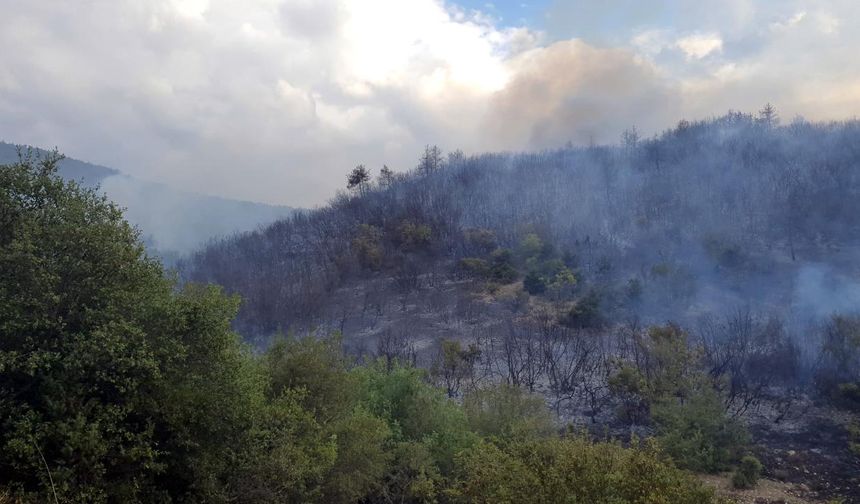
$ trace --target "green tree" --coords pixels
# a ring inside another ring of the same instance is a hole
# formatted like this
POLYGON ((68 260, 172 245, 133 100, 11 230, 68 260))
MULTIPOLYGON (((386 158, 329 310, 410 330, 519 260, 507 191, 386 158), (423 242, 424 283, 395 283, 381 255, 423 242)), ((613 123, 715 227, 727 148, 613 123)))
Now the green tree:
POLYGON ((543 277, 541 277, 539 273, 535 271, 531 271, 524 277, 523 284, 525 291, 532 295, 536 295, 544 293, 547 287, 546 282, 543 277))
POLYGON ((652 415, 658 431, 658 439, 668 454, 674 459, 678 466, 694 471, 707 472, 715 472, 728 469, 730 465, 739 459, 749 441, 749 437, 745 428, 735 420, 727 418, 722 401, 711 385, 703 381, 700 386, 692 387, 688 396, 679 398, 663 397, 657 400, 652 406, 652 415))
POLYGON ((362 404, 367 410, 388 423, 394 441, 419 442, 426 446, 440 472, 446 475, 452 468, 455 454, 477 441, 477 437, 468 427, 468 423, 462 408, 448 398, 442 390, 432 386, 425 381, 425 372, 419 369, 395 365, 390 371, 384 362, 375 362, 368 366, 358 367, 354 371, 363 384, 360 394, 362 404))
POLYGON ((357 190, 359 194, 364 195, 371 178, 370 173, 365 167, 366 166, 359 164, 347 176, 347 188, 353 190, 357 190))
POLYGON ((449 397, 454 397, 459 394, 463 381, 474 375, 476 364, 482 353, 476 344, 469 344, 466 348, 457 340, 443 339, 440 343, 439 351, 431 369, 432 376, 443 385, 449 397))
POLYGON ((288 337, 281 337, 276 340, 263 356, 271 382, 271 394, 278 396, 288 391, 300 391, 304 407, 314 414, 316 418, 325 423, 341 418, 351 413, 357 404, 358 380, 350 371, 347 358, 343 355, 341 334, 336 333, 322 338, 311 336, 302 338, 288 337))
POLYGON ((335 441, 336 453, 331 469, 326 472, 322 493, 324 502, 356 502, 371 493, 379 491, 393 456, 389 450, 391 431, 386 422, 370 413, 360 401, 360 376, 350 370, 349 362, 343 352, 341 334, 335 334, 325 337, 279 338, 263 356, 271 381, 271 392, 274 396, 295 393, 306 410, 312 412, 324 436, 335 441))
POLYGON ((375 271, 381 269, 384 256, 382 241, 383 235, 381 230, 374 226, 367 224, 361 224, 358 228, 357 236, 352 241, 352 247, 356 254, 359 264, 363 267, 375 271))
POLYGON ((628 420, 645 421, 650 417, 657 428, 658 438, 667 453, 673 457, 679 466, 692 470, 712 472, 726 469, 741 456, 749 435, 740 423, 727 417, 723 402, 711 379, 702 369, 699 350, 690 344, 687 333, 675 325, 650 327, 645 337, 636 341, 640 357, 638 363, 624 363, 610 379, 610 388, 622 402, 622 415, 628 420))
POLYGON ((328 430, 337 441, 337 455, 333 467, 327 475, 324 490, 324 502, 357 502, 371 494, 380 494, 384 479, 388 472, 394 456, 388 448, 391 432, 386 422, 361 408, 357 408, 347 416, 332 423, 328 430))
POLYGON ((149 489, 161 462, 153 442, 155 435, 152 419, 138 412, 156 408, 150 390, 158 387, 163 366, 172 362, 182 349, 181 342, 167 335, 169 327, 154 316, 169 308, 170 286, 157 262, 147 258, 136 231, 123 221, 121 211, 101 196, 72 182, 66 183, 55 175, 59 155, 42 158, 23 157, 18 163, 0 167, 0 453, 0 483, 21 492, 47 492, 50 470, 60 498, 68 501, 105 500, 109 494, 131 500, 149 489))
POLYGON ((0 486, 25 499, 48 501, 54 490, 62 502, 141 502, 183 500, 222 502, 238 500, 240 488, 270 497, 269 501, 313 496, 333 457, 332 444, 321 437, 316 423, 291 395, 267 401, 268 378, 229 326, 239 301, 225 296, 217 289, 190 286, 178 291, 157 262, 147 256, 136 231, 124 221, 120 209, 95 192, 56 176, 57 155, 39 159, 25 156, 15 164, 0 167, 0 450, 0 486))
POLYGON ((560 323, 565 326, 573 328, 593 328, 601 325, 603 321, 600 310, 600 298, 596 291, 591 290, 574 304, 566 314, 561 318, 560 323))
POLYGON ((491 255, 492 262, 491 269, 492 278, 497 281, 503 283, 511 283, 518 277, 518 273, 513 264, 513 255, 509 249, 496 249, 491 255))

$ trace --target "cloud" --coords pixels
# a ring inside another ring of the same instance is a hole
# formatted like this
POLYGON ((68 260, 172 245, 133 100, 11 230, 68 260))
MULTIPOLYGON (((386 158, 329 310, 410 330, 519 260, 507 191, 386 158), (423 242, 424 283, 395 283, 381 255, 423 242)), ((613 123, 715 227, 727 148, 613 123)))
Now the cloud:
POLYGON ((768 100, 777 104, 786 119, 798 113, 812 119, 844 118, 860 109, 860 69, 852 51, 860 41, 860 5, 848 0, 704 0, 700 2, 615 0, 560 2, 549 11, 546 29, 502 27, 493 17, 437 0, 90 0, 82 3, 47 0, 1 0, 5 17, 0 49, 0 139, 59 148, 70 155, 117 168, 135 176, 202 193, 297 206, 321 204, 342 185, 344 173, 357 163, 406 169, 416 164, 420 149, 428 142, 468 151, 553 147, 567 142, 615 141, 622 130, 634 124, 647 135, 657 132, 683 117, 693 118, 722 113, 729 108, 755 110, 768 100))
POLYGON ((723 42, 718 34, 696 34, 683 37, 677 40, 676 45, 684 52, 688 59, 702 59, 713 53, 722 51, 723 42))
POLYGON ((17 142, 59 147, 73 156, 116 167, 138 177, 167 182, 180 188, 266 202, 306 205, 321 203, 342 185, 343 173, 359 162, 378 167, 384 162, 405 170, 416 163, 420 148, 429 141, 454 146, 470 124, 457 114, 481 115, 481 98, 505 85, 507 76, 504 60, 512 52, 531 45, 535 36, 525 30, 500 29, 431 0, 362 2, 291 0, 161 0, 141 3, 135 0, 94 0, 86 3, 4 0, 7 26, 0 35, 0 137, 17 142))

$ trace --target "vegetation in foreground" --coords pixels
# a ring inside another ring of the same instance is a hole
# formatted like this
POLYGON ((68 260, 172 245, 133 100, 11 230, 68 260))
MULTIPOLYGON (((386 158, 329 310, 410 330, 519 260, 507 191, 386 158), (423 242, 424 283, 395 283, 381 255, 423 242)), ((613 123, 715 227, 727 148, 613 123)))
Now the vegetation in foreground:
POLYGON ((615 442, 593 442, 576 433, 558 434, 541 400, 506 385, 473 393, 460 406, 425 380, 424 371, 395 362, 352 363, 343 355, 338 338, 282 338, 261 356, 252 353, 229 327, 239 302, 213 287, 187 286, 180 289, 146 253, 135 230, 125 222, 119 209, 92 190, 61 181, 55 174, 56 157, 36 160, 25 158, 0 170, 0 458, 0 485, 15 501, 30 502, 577 502, 699 503, 712 501, 711 492, 675 465, 651 440, 625 447, 615 442))

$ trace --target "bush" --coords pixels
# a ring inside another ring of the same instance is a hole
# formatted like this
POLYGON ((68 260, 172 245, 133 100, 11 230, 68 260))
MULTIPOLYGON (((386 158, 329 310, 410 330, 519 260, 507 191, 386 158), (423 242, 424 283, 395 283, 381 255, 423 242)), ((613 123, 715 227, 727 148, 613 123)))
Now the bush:
POLYGON ((418 224, 408 221, 404 221, 398 226, 395 240, 398 246, 405 251, 414 251, 425 248, 431 243, 431 228, 425 224, 418 224))
POLYGON ((572 328, 591 328, 600 326, 602 323, 602 317, 600 311, 600 301, 599 297, 595 291, 590 291, 588 294, 576 302, 572 308, 563 316, 560 322, 564 326, 572 328))
POLYGON ((616 443, 593 443, 584 437, 575 437, 519 441, 504 446, 483 442, 459 455, 455 482, 447 493, 453 502, 486 503, 543 502, 704 504, 716 502, 712 490, 706 488, 692 476, 665 462, 659 450, 652 444, 625 448, 616 443))
POLYGON ((392 433, 385 421, 374 416, 361 408, 357 408, 353 413, 334 422, 328 430, 337 443, 336 458, 331 469, 326 475, 323 491, 324 501, 332 503, 347 503, 360 501, 367 496, 379 492, 384 478, 388 472, 393 456, 386 447, 392 433))
POLYGON ((627 301, 634 303, 638 302, 641 300, 643 292, 643 288, 641 280, 637 278, 632 278, 627 281, 624 292, 627 301))
POLYGON ((479 258, 468 257, 460 260, 457 265, 457 272, 466 277, 484 279, 491 276, 491 265, 486 261, 479 258))
POLYGON ((684 399, 665 398, 655 402, 652 406, 652 414, 659 433, 658 439, 665 450, 680 467, 694 471, 705 472, 715 472, 727 469, 731 464, 735 462, 749 441, 749 437, 743 426, 738 422, 727 418, 722 402, 717 394, 708 384, 704 385, 684 399))
POLYGON ((741 246, 726 239, 715 235, 709 235, 704 239, 703 243, 705 250, 712 259, 720 266, 731 269, 738 268, 744 264, 746 258, 741 246))
POLYGON ((544 243, 537 234, 529 233, 523 237, 520 243, 520 250, 522 257, 526 259, 539 256, 544 247, 544 243))
POLYGON ((759 460, 753 456, 748 455, 742 458, 740 464, 736 469, 732 477, 732 484, 734 488, 741 489, 746 489, 753 488, 757 483, 762 471, 763 467, 759 460))
POLYGON ((497 249, 492 255, 491 277, 496 281, 503 283, 510 283, 514 281, 518 278, 519 274, 513 264, 513 260, 512 253, 507 249, 497 249))
POLYGON ((608 383, 610 392, 620 401, 618 412, 619 418, 626 423, 637 424, 645 422, 648 418, 650 404, 648 400, 648 385, 643 375, 635 367, 628 365, 623 365, 609 377, 608 383))
POLYGON ((848 438, 848 444, 849 450, 857 456, 860 457, 860 421, 853 421, 847 426, 848 438))
POLYGON ((342 350, 342 337, 338 334, 321 338, 310 336, 302 338, 278 337, 264 355, 263 360, 270 382, 270 395, 277 397, 289 391, 301 391, 302 405, 317 417, 327 422, 332 421, 352 413, 357 403, 358 380, 349 373, 348 364, 342 350))
POLYGON ((516 386, 501 384, 492 387, 473 391, 464 397, 463 406, 471 428, 481 436, 494 438, 499 440, 520 439, 550 435, 554 429, 554 422, 543 398, 527 392, 516 386))
POLYGON ((469 248, 469 251, 482 255, 491 253, 497 246, 495 233, 491 230, 478 228, 479 229, 467 229, 463 231, 463 239, 465 246, 469 248))
POLYGON ((475 365, 480 357, 481 352, 477 345, 473 343, 464 348, 462 344, 456 340, 443 339, 440 343, 439 351, 431 367, 430 372, 436 383, 444 386, 449 397, 457 396, 464 381, 474 376, 475 365))
POLYGON ((466 416, 461 408, 447 397, 444 391, 425 382, 426 373, 422 370, 409 367, 395 366, 389 371, 383 362, 378 362, 357 368, 353 372, 360 380, 361 385, 359 395, 360 402, 368 411, 386 422, 392 433, 392 440, 396 442, 422 442, 432 455, 437 468, 444 474, 452 469, 454 454, 478 441, 477 437, 468 427, 466 416))
POLYGON ((384 252, 381 241, 383 236, 381 230, 374 226, 366 224, 360 224, 357 235, 352 241, 352 248, 360 265, 364 268, 375 271, 381 268, 384 257, 384 252))
POLYGON ((544 293, 547 287, 545 280, 535 271, 530 271, 525 277, 523 281, 523 286, 526 292, 527 292, 531 295, 536 295, 544 293))
POLYGON ((650 327, 645 338, 634 338, 640 354, 639 361, 622 364, 609 380, 610 389, 620 402, 622 419, 637 422, 646 420, 649 414, 655 425, 661 445, 680 467, 696 471, 715 472, 727 468, 738 459, 748 440, 748 435, 741 423, 727 417, 722 399, 709 376, 702 371, 698 349, 690 346, 687 333, 674 325, 650 327))

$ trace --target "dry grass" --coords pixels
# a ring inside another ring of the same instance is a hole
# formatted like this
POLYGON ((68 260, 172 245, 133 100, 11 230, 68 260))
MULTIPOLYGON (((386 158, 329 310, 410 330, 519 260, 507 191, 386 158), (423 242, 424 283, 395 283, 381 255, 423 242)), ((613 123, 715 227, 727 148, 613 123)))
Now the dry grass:
POLYGON ((701 475, 700 478, 708 485, 716 489, 717 495, 728 499, 739 504, 821 504, 827 502, 810 498, 805 496, 806 490, 798 485, 761 478, 755 488, 744 490, 734 489, 731 484, 731 473, 721 475, 701 475))

